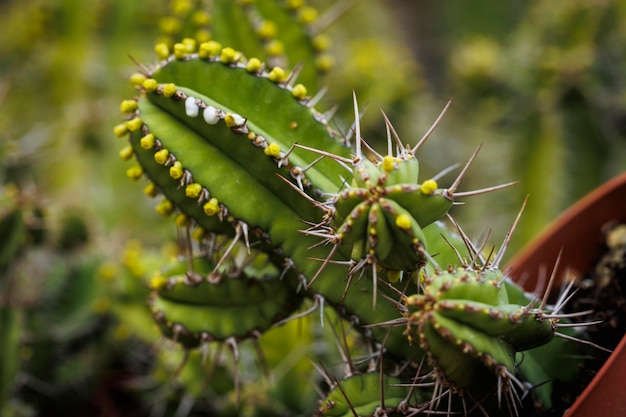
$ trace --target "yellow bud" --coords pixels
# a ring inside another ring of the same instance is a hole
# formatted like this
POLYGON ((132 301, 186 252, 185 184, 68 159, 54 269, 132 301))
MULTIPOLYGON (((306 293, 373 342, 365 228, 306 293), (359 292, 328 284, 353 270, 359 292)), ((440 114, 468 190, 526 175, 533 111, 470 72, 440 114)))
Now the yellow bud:
POLYGON ((160 214, 164 216, 168 216, 173 212, 174 208, 173 204, 170 200, 164 199, 155 207, 156 211, 160 214))
POLYGON ((169 172, 170 176, 174 179, 178 179, 182 177, 183 176, 184 170, 181 162, 179 161, 175 161, 173 165, 170 168, 169 172))
POLYGON ((193 184, 188 184, 185 188, 185 193, 186 197, 191 198, 198 198, 202 190, 202 186, 198 183, 191 183, 193 184))
POLYGON ((155 197, 157 196, 159 192, 157 187, 156 186, 152 181, 145 186, 143 190, 144 194, 150 197, 155 197))
POLYGON ((191 236, 192 238, 197 241, 201 241, 204 237, 206 232, 202 227, 197 227, 192 231, 191 236))
POLYGON ((333 56, 329 54, 321 54, 321 55, 317 57, 315 61, 316 67, 319 71, 323 72, 327 72, 335 66, 335 60, 333 56))
POLYGON ((134 180, 138 180, 143 174, 143 170, 140 165, 135 165, 127 169, 126 174, 130 179, 134 180))
POLYGON ((211 34, 209 30, 205 29, 201 29, 197 31, 196 30, 195 37, 200 44, 211 40, 211 34))
POLYGON ((183 213, 179 213, 175 216, 174 220, 174 224, 179 227, 185 227, 189 225, 190 223, 189 218, 183 213))
POLYGON ((167 278, 158 273, 156 275, 151 278, 150 284, 150 288, 154 290, 160 290, 164 288, 167 283, 167 278))
POLYGON ((309 24, 313 22, 317 19, 318 15, 318 13, 316 9, 312 7, 308 7, 306 6, 302 8, 298 14, 298 18, 301 24, 309 24))
POLYGON ((176 92, 176 88, 175 84, 171 83, 168 83, 163 86, 163 94, 165 97, 169 97, 173 96, 176 92))
POLYGON ((411 228, 412 222, 411 218, 409 215, 405 214, 401 214, 396 217, 396 218, 395 222, 396 226, 404 230, 408 230, 411 228))
POLYGON ((210 58, 208 57, 219 55, 222 49, 222 45, 215 41, 207 41, 209 42, 204 42, 200 45, 199 52, 199 57, 203 59, 210 58))
POLYGON ((130 80, 131 84, 138 86, 141 86, 146 79, 146 77, 144 74, 140 73, 135 73, 131 75, 130 80))
POLYGON ((189 0, 174 0, 170 2, 170 7, 174 15, 183 16, 188 14, 193 6, 192 2, 189 0))
POLYGON ((257 31, 258 36, 262 39, 266 40, 274 37, 277 35, 278 29, 276 23, 272 21, 266 20, 261 25, 257 31))
POLYGON ((176 59, 180 60, 184 58, 187 54, 187 46, 182 43, 177 43, 175 44, 174 45, 174 55, 176 59))
POLYGON ((137 101, 133 100, 125 100, 121 102, 120 107, 120 111, 124 113, 132 113, 136 111, 138 107, 138 105, 137 101))
POLYGON ((382 163, 382 167, 385 172, 389 173, 393 171, 395 169, 396 165, 396 160, 393 156, 389 155, 386 155, 383 159, 382 163))
POLYGON ((284 43, 278 40, 272 40, 267 44, 265 48, 268 54, 269 55, 274 57, 282 55, 284 52, 284 43))
POLYGON ((165 59, 169 56, 170 52, 168 46, 164 43, 160 43, 155 46, 155 51, 158 59, 165 59))
POLYGON ((227 47, 221 50, 220 59, 222 63, 228 64, 236 62, 238 59, 239 55, 233 48, 227 47))
POLYGON ((154 135, 150 133, 144 136, 140 139, 140 145, 142 148, 147 150, 153 148, 155 143, 155 139, 154 135))
POLYGON ((195 25, 200 26, 204 26, 209 24, 211 20, 211 18, 210 14, 203 10, 197 10, 192 16, 192 20, 195 25))
POLYGON ((280 154, 280 149, 279 145, 275 143, 270 143, 264 150, 265 155, 274 157, 278 157, 280 154))
POLYGON ((304 0, 287 0, 286 5, 288 9, 294 10, 299 8, 303 6, 304 4, 304 0))
POLYGON ((261 61, 257 58, 250 58, 246 64, 246 71, 250 72, 251 73, 257 73, 261 70, 262 66, 262 65, 261 61))
POLYGON ((268 75, 268 79, 273 82, 278 83, 279 83, 283 82, 286 78, 286 74, 285 70, 279 67, 274 67, 270 72, 268 75))
POLYGON ((296 98, 300 100, 304 99, 307 95, 307 91, 306 87, 302 84, 298 84, 293 87, 292 91, 292 95, 296 98))
POLYGON ((154 157, 155 161, 160 165, 164 165, 167 161, 169 157, 169 151, 166 149, 162 149, 156 152, 155 151, 154 157))
POLYGON ((242 126, 245 122, 245 119, 241 116, 237 114, 227 113, 224 118, 224 121, 228 127, 238 127, 242 126))
POLYGON ((420 188, 420 191, 425 195, 429 195, 433 193, 438 187, 437 182, 434 180, 430 179, 423 182, 420 188))
POLYGON ((327 50, 331 47, 332 43, 331 39, 327 35, 321 34, 316 36, 312 39, 312 41, 313 47, 318 51, 323 51, 327 50))
POLYGON ((128 133, 127 123, 122 123, 117 125, 114 128, 114 133, 118 138, 121 137, 122 137, 128 133))
POLYGON ((149 78, 144 81, 142 85, 146 92, 150 93, 156 91, 158 87, 158 84, 156 80, 151 78, 149 78))
POLYGON ((191 53, 195 52, 197 43, 195 39, 191 38, 184 38, 181 43, 184 45, 187 53, 191 53))
POLYGON ((132 157, 134 153, 133 149, 131 145, 128 145, 119 151, 119 155, 121 159, 126 160, 128 160, 132 157))
POLYGON ((165 17, 160 20, 159 25, 160 31, 168 35, 176 35, 181 29, 181 25, 182 25, 180 20, 174 17, 165 17))
POLYGON ((139 118, 135 118, 128 121, 127 121, 126 125, 129 131, 133 132, 139 130, 143 124, 142 120, 139 118))
POLYGON ((203 209, 206 215, 211 216, 216 215, 219 211, 219 204, 217 199, 215 198, 211 198, 208 202, 204 204, 203 209))

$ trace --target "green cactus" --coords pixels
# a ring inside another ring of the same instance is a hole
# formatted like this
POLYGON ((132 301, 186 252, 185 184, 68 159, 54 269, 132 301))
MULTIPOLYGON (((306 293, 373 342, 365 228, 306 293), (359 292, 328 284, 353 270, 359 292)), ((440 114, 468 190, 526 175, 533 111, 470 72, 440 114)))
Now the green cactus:
POLYGON ((268 65, 293 68, 298 67, 300 81, 312 87, 319 88, 321 76, 333 66, 333 59, 329 51, 331 40, 316 27, 320 14, 317 9, 303 1, 250 0, 214 0, 209 9, 203 0, 173 0, 170 4, 171 14, 162 18, 160 25, 163 36, 156 48, 159 55, 163 58, 168 55, 167 50, 174 51, 187 48, 190 43, 202 43, 212 40, 259 58, 268 65))
MULTIPOLYGON (((381 155, 361 137, 359 108, 354 97, 354 134, 343 135, 331 127, 331 114, 316 111, 317 100, 298 79, 301 69, 290 72, 245 55, 239 48, 261 53, 257 47, 246 44, 259 33, 247 26, 239 44, 226 22, 262 22, 262 12, 281 21, 276 4, 262 1, 239 6, 219 1, 213 5, 213 30, 236 45, 237 50, 215 40, 157 45, 158 61, 130 77, 138 95, 121 103, 124 120, 114 128, 116 136, 130 139, 119 155, 136 161, 126 172, 133 181, 147 176, 146 195, 163 197, 155 208, 179 228, 185 256, 162 269, 152 280, 151 311, 163 335, 188 350, 226 344, 233 355, 232 375, 237 406, 265 403, 265 395, 281 396, 274 391, 247 398, 245 380, 239 377, 240 353, 247 350, 245 342, 262 340, 264 334, 319 310, 321 326, 329 326, 339 347, 341 367, 349 370, 338 378, 322 364, 318 366, 327 391, 316 412, 320 415, 375 415, 439 410, 450 415, 476 408, 489 412, 506 408, 514 416, 524 405, 528 382, 539 385, 544 377, 556 379, 558 371, 542 363, 541 353, 553 358, 563 342, 561 304, 551 308, 544 297, 538 304, 498 270, 519 216, 496 256, 483 256, 453 220, 458 232, 452 234, 442 222, 457 199, 503 188, 509 184, 468 192, 456 191, 478 150, 447 189, 438 187, 437 178, 421 178, 417 153, 433 129, 414 145, 403 143, 386 117, 388 151, 381 155), (339 323, 328 322, 328 305, 339 315, 339 323), (359 343, 350 344, 346 324, 358 335, 359 343), (527 364, 518 361, 527 350, 527 364), (539 352, 540 345, 553 347, 539 352), (367 359, 354 360, 357 353, 367 359)), ((536 391, 543 408, 552 406, 550 388, 536 391)), ((299 412, 313 413, 304 406, 299 412)))

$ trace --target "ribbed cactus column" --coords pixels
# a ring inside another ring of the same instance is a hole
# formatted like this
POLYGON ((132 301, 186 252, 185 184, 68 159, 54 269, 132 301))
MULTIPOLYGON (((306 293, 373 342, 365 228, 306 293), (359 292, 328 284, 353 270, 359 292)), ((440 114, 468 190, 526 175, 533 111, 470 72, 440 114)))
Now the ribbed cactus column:
POLYGON ((439 188, 435 180, 420 178, 417 152, 430 133, 412 147, 402 143, 387 120, 389 147, 383 156, 361 139, 356 100, 354 138, 343 138, 330 127, 329 115, 318 112, 306 87, 296 81, 297 74, 278 67, 268 68, 259 60, 210 40, 197 46, 192 42, 158 47, 160 63, 131 77, 139 96, 121 103, 127 120, 115 128, 117 136, 130 138, 120 155, 137 161, 127 172, 133 180, 146 176, 150 181, 145 193, 163 198, 156 208, 199 241, 199 249, 155 280, 151 309, 164 334, 190 349, 214 340, 232 343, 258 335, 289 317, 306 297, 313 299, 313 309, 331 305, 365 337, 371 350, 382 359, 374 366, 381 374, 370 372, 348 374, 346 381, 329 380, 333 390, 319 412, 325 415, 346 415, 345 408, 335 405, 340 392, 352 414, 356 408, 369 415, 387 411, 415 412, 438 409, 443 397, 459 394, 463 401, 495 393, 499 404, 503 396, 514 411, 525 388, 517 376, 516 353, 551 341, 561 316, 551 313, 544 302, 537 306, 518 294, 497 268, 503 249, 491 260, 484 260, 465 236, 452 235, 439 223, 458 198, 502 187, 461 193, 456 190, 475 153, 449 188, 439 188), (465 262, 459 252, 468 249, 471 261, 465 262), (367 387, 366 394, 358 394, 358 386, 367 387), (217 318, 227 311, 228 321, 217 318))

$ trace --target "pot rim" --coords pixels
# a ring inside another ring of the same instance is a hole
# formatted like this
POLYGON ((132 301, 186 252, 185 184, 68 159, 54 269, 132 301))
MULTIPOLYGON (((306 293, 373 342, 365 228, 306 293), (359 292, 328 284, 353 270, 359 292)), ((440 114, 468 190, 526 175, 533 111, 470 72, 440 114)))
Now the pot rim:
MULTIPOLYGON (((626 222, 626 171, 604 183, 581 199, 564 212, 536 238, 514 257, 504 269, 512 279, 521 282, 527 291, 532 291, 537 284, 539 271, 550 271, 561 252, 561 261, 557 271, 557 277, 584 273, 592 267, 598 257, 601 238, 601 228, 608 221, 626 222)), ((587 417, 601 415, 626 415, 625 377, 626 371, 626 336, 621 341, 593 379, 564 415, 566 417, 587 417)))

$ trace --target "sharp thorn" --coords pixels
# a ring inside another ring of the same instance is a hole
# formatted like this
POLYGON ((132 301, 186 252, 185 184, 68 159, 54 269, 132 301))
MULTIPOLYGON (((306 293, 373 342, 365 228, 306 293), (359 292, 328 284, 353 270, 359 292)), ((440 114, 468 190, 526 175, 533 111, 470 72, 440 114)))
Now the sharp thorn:
POLYGON ((411 150, 411 152, 414 156, 416 153, 423 145, 430 136, 437 126, 447 111, 452 102, 453 101, 449 100, 442 111, 433 124, 425 134, 415 146, 411 150))
POLYGON ((518 184, 520 181, 513 181, 503 184, 501 184, 496 186, 488 187, 476 190, 461 192, 453 192, 453 197, 460 198, 472 196, 484 194, 491 192, 496 191, 510 187, 518 184))
POLYGON ((467 171, 477 156, 483 144, 480 144, 471 156, 461 171, 452 185, 446 190, 446 194, 452 198, 455 194, 458 187, 462 181, 467 171))
POLYGON ((520 209, 513 223, 507 232, 504 240, 494 259, 493 264, 493 268, 498 269, 501 262, 503 258, 512 236, 518 225, 520 219, 525 207, 528 200, 528 196, 526 196, 520 209))

